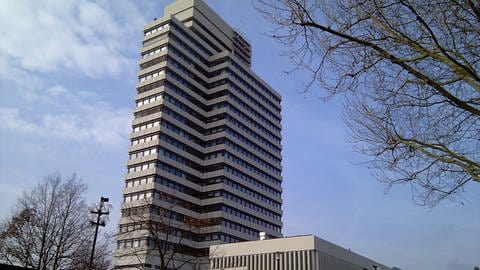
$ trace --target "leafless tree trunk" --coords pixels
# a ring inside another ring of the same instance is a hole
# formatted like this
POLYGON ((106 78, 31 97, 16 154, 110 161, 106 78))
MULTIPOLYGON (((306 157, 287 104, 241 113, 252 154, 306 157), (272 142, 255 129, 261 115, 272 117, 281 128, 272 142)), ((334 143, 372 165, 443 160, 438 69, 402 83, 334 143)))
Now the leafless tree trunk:
MULTIPOLYGON (((186 242, 197 234, 201 232, 202 228, 218 225, 219 220, 215 219, 201 220, 178 214, 177 209, 178 208, 175 196, 163 193, 159 196, 164 203, 161 206, 152 204, 151 198, 147 198, 142 201, 137 201, 136 205, 124 205, 122 216, 129 223, 121 222, 119 235, 117 237, 117 242, 119 246, 123 246, 119 250, 123 256, 136 256, 139 262, 143 262, 143 256, 153 256, 158 257, 159 261, 160 270, 175 269, 181 269, 188 264, 208 264, 208 250, 205 250, 205 254, 199 254, 191 248, 189 248, 186 242), (139 240, 138 244, 134 243, 139 240)), ((139 265, 137 268, 142 269, 143 265, 139 265)))
POLYGON ((480 182, 480 4, 476 1, 463 1, 357 0, 284 0, 280 1, 256 0, 257 6, 263 15, 278 27, 273 36, 287 48, 287 53, 296 66, 295 70, 311 72, 312 79, 307 85, 307 90, 317 84, 326 89, 329 96, 345 92, 345 120, 350 130, 350 137, 358 151, 371 157, 368 163, 377 178, 389 187, 394 184, 411 184, 414 200, 419 204, 433 206, 444 199, 459 200, 458 196, 469 182, 480 182))
POLYGON ((34 263, 31 256, 33 252, 33 234, 32 227, 34 226, 33 221, 33 209, 28 208, 23 210, 11 219, 11 222, 3 224, 2 225, 0 236, 0 258, 10 264, 18 264, 27 267, 33 267, 34 263))
POLYGON ((80 260, 88 261, 89 252, 82 252, 91 238, 92 231, 87 218, 87 208, 83 197, 88 187, 73 175, 65 181, 58 174, 47 177, 29 193, 24 193, 18 200, 16 213, 1 226, 0 239, 0 259, 14 265, 21 265, 41 270, 74 269, 78 269, 75 264, 80 260))
MULTIPOLYGON (((92 269, 97 270, 104 270, 111 269, 111 257, 112 259, 111 247, 113 243, 112 241, 112 237, 104 233, 97 241, 93 261, 92 269)), ((60 269, 73 270, 82 270, 89 269, 89 260, 93 242, 91 237, 89 240, 81 244, 77 249, 75 253, 72 257, 72 262, 60 269)))

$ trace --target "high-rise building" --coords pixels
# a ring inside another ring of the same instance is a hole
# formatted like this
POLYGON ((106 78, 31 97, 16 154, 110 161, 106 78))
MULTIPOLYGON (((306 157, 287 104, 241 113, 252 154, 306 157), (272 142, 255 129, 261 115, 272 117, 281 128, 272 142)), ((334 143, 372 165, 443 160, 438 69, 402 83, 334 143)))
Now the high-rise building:
POLYGON ((281 138, 281 96, 251 70, 251 47, 248 41, 226 23, 201 0, 180 0, 165 7, 163 17, 145 25, 135 105, 126 178, 115 260, 115 269, 160 269, 160 257, 155 249, 162 245, 166 252, 176 251, 187 256, 207 256, 210 245, 258 239, 260 232, 265 232, 268 238, 282 237, 281 138))

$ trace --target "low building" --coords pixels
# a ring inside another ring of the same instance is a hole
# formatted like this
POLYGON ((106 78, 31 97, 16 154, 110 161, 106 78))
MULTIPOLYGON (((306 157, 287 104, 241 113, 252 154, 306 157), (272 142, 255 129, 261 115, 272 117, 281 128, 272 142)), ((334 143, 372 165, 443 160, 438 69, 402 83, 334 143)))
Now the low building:
POLYGON ((210 247, 210 270, 222 269, 237 270, 347 270, 391 270, 392 268, 336 245, 313 235, 307 235, 305 236, 300 236, 234 243, 226 244, 214 245, 210 247))

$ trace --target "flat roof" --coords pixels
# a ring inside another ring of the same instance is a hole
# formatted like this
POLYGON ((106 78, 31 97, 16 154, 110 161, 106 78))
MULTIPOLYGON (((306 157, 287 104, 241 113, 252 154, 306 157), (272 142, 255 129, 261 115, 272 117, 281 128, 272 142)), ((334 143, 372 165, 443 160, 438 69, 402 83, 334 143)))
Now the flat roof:
POLYGON ((298 236, 292 236, 281 238, 262 240, 249 241, 243 242, 214 245, 210 246, 210 257, 217 257, 240 256, 246 255, 270 253, 298 251, 305 250, 315 250, 330 256, 359 265, 376 265, 384 269, 391 269, 391 268, 354 252, 349 249, 346 249, 314 235, 302 235, 298 236))

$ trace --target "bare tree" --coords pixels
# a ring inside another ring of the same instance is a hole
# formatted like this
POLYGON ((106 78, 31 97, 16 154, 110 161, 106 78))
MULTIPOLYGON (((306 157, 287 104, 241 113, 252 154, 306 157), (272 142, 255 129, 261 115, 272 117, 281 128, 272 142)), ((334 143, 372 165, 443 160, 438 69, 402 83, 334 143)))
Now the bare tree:
POLYGON ((25 193, 18 198, 15 214, 1 226, 0 239, 0 259, 14 265, 20 265, 40 270, 53 269, 76 269, 76 263, 80 260, 88 260, 89 251, 85 254, 86 244, 91 239, 92 231, 87 219, 87 208, 85 204, 84 197, 87 187, 74 175, 63 181, 59 175, 49 175, 29 193, 25 193))
POLYGON ((150 197, 130 204, 125 204, 122 213, 122 219, 120 223, 120 231, 117 237, 118 247, 116 257, 134 257, 136 261, 131 261, 131 266, 143 269, 144 265, 139 262, 146 262, 145 257, 158 258, 160 270, 175 269, 186 269, 194 265, 208 265, 208 247, 201 251, 191 247, 198 236, 206 227, 218 225, 219 219, 197 219, 179 213, 179 208, 191 208, 186 203, 179 200, 174 196, 160 192, 158 196, 161 201, 160 205, 153 205, 150 197))
POLYGON ((0 259, 11 265, 19 264, 26 267, 35 266, 31 255, 34 251, 33 241, 34 215, 34 210, 30 208, 25 208, 19 212, 19 213, 12 217, 10 222, 2 224, 0 235, 0 259))
MULTIPOLYGON (((91 253, 92 246, 91 235, 89 241, 81 243, 77 251, 75 256, 73 256, 71 264, 65 270, 83 270, 87 269, 98 270, 104 270, 111 269, 112 247, 112 238, 109 234, 104 234, 98 239, 96 244, 95 251, 92 268, 89 268, 89 260, 91 253)), ((93 229, 88 231, 93 233, 93 229)))
POLYGON ((376 177, 390 188, 394 184, 410 184, 414 201, 420 204, 433 206, 444 199, 459 200, 458 196, 469 182, 480 182, 480 5, 478 1, 466 0, 462 1, 358 0, 285 0, 281 1, 257 0, 257 9, 278 27, 272 36, 287 47, 287 53, 296 66, 295 70, 309 71, 313 78, 307 85, 307 90, 317 84, 327 89, 328 96, 345 93, 345 120, 350 130, 350 137, 358 151, 371 157, 368 164, 376 177))

